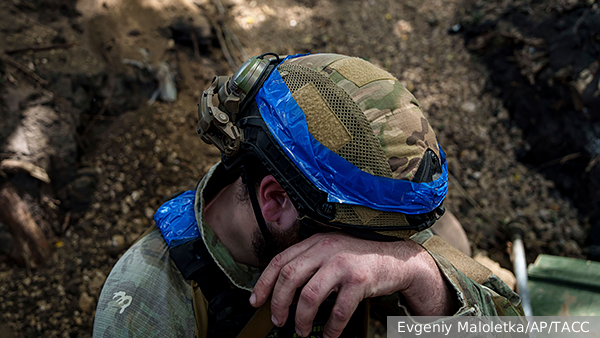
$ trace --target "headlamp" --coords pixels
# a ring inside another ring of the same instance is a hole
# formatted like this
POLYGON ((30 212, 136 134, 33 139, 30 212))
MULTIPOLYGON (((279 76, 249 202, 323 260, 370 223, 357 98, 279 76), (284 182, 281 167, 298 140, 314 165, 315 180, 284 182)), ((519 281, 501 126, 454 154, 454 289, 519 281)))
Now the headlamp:
POLYGON ((198 108, 199 121, 197 130, 202 140, 209 144, 213 144, 226 156, 234 156, 238 151, 243 140, 243 135, 236 124, 241 112, 245 98, 254 95, 258 85, 274 67, 269 66, 280 62, 279 56, 272 52, 253 57, 244 63, 231 79, 225 76, 216 76, 207 90, 203 92, 198 108), (276 58, 264 58, 268 55, 272 55, 276 58))

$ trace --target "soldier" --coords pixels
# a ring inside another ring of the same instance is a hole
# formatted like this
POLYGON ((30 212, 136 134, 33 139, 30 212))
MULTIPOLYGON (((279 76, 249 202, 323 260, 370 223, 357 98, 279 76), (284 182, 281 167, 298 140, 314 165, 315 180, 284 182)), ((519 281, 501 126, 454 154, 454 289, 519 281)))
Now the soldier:
POLYGON ((199 104, 198 131, 204 141, 216 145, 222 153, 222 161, 210 169, 194 191, 185 192, 160 207, 155 216, 158 228, 133 245, 115 265, 102 290, 95 317, 94 336, 226 337, 364 336, 366 319, 371 314, 384 320, 387 315, 521 315, 520 298, 492 273, 427 230, 444 212, 442 204, 447 192, 448 176, 445 156, 416 99, 392 75, 361 59, 334 54, 294 55, 282 60, 271 52, 248 60, 232 78, 216 77, 199 104))

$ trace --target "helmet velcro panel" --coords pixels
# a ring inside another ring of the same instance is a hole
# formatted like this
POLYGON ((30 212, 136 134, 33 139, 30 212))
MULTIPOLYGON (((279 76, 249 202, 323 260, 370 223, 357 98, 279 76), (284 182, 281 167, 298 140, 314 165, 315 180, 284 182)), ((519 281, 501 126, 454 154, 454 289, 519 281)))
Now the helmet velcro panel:
POLYGON ((352 137, 344 125, 321 96, 314 84, 309 82, 292 94, 295 100, 305 114, 309 131, 315 138, 319 142, 334 152, 338 151, 347 144, 352 141, 352 137))
POLYGON ((353 139, 344 146, 335 152, 343 158, 365 172, 378 176, 392 178, 392 173, 379 141, 373 133, 369 122, 361 110, 345 91, 321 73, 307 67, 293 64, 283 64, 278 68, 281 75, 293 96, 301 88, 309 83, 313 85, 331 110, 343 124, 353 139))

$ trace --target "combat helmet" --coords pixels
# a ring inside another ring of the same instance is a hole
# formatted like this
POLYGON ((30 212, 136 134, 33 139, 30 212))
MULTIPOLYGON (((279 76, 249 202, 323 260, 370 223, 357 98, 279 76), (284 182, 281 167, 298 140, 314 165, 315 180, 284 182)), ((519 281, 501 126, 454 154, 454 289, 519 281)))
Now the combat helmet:
MULTIPOLYGON (((295 55, 282 58, 271 52, 250 59, 231 77, 217 76, 202 96, 199 106, 198 132, 204 141, 216 145, 222 153, 222 164, 228 172, 244 174, 244 167, 250 163, 261 163, 276 179, 288 194, 303 220, 301 230, 308 232, 324 227, 343 230, 365 238, 380 239, 406 238, 431 226, 445 212, 442 204, 448 189, 448 174, 445 155, 438 143, 435 134, 415 98, 393 75, 360 58, 335 54, 295 55)), ((265 227, 254 189, 249 185, 251 202, 261 230, 265 235, 265 227)))

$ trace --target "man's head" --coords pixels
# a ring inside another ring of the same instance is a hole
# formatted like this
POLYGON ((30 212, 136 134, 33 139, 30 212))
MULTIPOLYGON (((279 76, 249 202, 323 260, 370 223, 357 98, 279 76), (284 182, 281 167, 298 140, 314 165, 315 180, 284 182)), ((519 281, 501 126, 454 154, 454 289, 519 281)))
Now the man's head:
MULTIPOLYGON (((341 229, 364 237, 375 238, 386 236, 404 238, 430 226, 443 211, 441 204, 447 190, 447 172, 444 154, 438 146, 435 135, 414 97, 390 74, 361 59, 333 54, 318 54, 287 58, 282 62, 277 58, 253 58, 243 66, 229 82, 227 78, 217 78, 203 96, 199 110, 199 132, 204 140, 218 146, 222 152, 224 166, 234 175, 256 171, 254 167, 261 167, 278 182, 300 215, 302 223, 341 229)), ((253 205, 259 224, 261 215, 253 205)))

